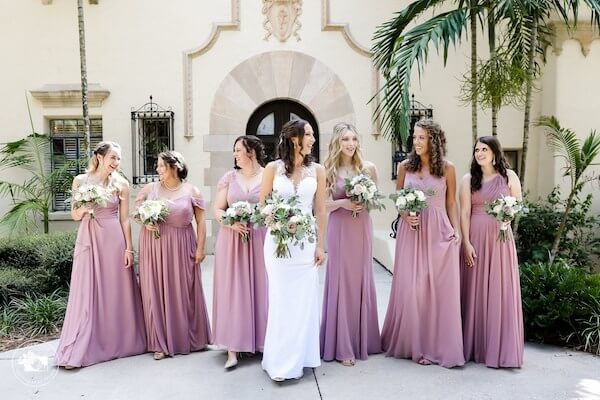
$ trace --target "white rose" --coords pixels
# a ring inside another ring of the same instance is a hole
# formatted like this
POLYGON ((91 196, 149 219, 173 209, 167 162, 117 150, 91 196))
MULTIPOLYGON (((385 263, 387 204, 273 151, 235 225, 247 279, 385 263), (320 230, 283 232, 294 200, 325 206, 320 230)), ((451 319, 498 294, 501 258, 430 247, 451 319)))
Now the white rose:
POLYGON ((494 214, 499 214, 501 212, 502 208, 503 207, 499 204, 495 206, 494 205, 493 210, 494 214))
POLYGON ((407 201, 405 197, 401 196, 397 198, 396 203, 397 207, 402 208, 404 208, 406 205, 407 201))
POLYGON ((225 213, 228 216, 232 217, 236 215, 236 211, 234 209, 230 208, 228 208, 225 213))
POLYGON ((412 202, 416 200, 416 198, 415 194, 411 193, 408 193, 406 196, 406 201, 408 202, 412 202))
POLYGON ((421 201, 425 201, 426 199, 426 198, 425 194, 421 191, 416 191, 415 194, 416 192, 417 199, 421 201))
POLYGON ((507 196, 503 198, 505 199, 504 200, 505 204, 511 207, 515 205, 516 203, 516 198, 511 196, 507 196))
POLYGON ((303 219, 302 216, 293 216, 290 218, 290 222, 297 224, 301 223, 303 219))
POLYGON ((274 207, 272 204, 268 204, 270 205, 266 205, 261 211, 262 214, 265 215, 270 215, 273 213, 274 207))

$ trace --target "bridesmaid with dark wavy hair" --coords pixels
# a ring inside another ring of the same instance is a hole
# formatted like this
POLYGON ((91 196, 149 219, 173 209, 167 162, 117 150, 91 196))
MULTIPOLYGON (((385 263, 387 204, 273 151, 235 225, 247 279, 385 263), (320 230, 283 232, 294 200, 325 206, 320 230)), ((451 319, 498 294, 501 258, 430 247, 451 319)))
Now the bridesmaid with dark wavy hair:
POLYGON ((479 137, 474 147, 470 172, 463 177, 460 195, 461 211, 461 225, 463 233, 464 265, 462 269, 462 305, 465 358, 494 368, 505 367, 522 367, 524 342, 522 307, 517 255, 513 234, 508 223, 506 242, 497 239, 501 223, 485 212, 485 204, 505 196, 512 196, 520 200, 522 196, 520 182, 515 172, 509 169, 498 140, 492 136, 479 137))
MULTIPOLYGON (((230 226, 220 225, 215 247, 213 305, 213 344, 228 349, 228 358, 225 364, 225 369, 234 368, 238 363, 237 353, 242 352, 254 353, 263 351, 267 318, 267 279, 263 252, 266 229, 262 228, 257 229, 237 222, 230 226), (244 242, 243 235, 247 235, 248 240, 244 242)), ((238 137, 233 144, 234 169, 226 173, 218 183, 217 191, 213 204, 214 218, 218 221, 225 211, 235 202, 246 201, 252 204, 258 203, 265 157, 263 143, 255 136, 247 135, 238 137)))
POLYGON ((398 169, 397 188, 413 188, 423 191, 427 197, 427 207, 417 216, 402 214, 398 224, 394 270, 390 298, 382 332, 383 348, 387 355, 399 358, 410 358, 422 365, 438 364, 447 368, 464 365, 460 302, 460 268, 459 264, 460 238, 458 231, 459 219, 456 203, 456 181, 454 165, 446 159, 446 136, 440 125, 429 119, 416 122, 413 138, 413 149, 406 160, 400 164, 398 169))

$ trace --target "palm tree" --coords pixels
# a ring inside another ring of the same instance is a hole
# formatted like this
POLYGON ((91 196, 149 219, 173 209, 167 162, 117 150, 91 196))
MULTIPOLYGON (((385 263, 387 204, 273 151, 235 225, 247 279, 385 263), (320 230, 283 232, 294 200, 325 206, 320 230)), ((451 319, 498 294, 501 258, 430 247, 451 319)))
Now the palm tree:
POLYGON ((546 46, 549 42, 552 32, 548 24, 554 14, 559 20, 570 28, 576 28, 580 3, 587 5, 591 10, 591 16, 592 24, 600 30, 600 1, 592 0, 498 0, 496 5, 498 16, 507 22, 507 47, 515 61, 525 72, 525 81, 526 89, 523 128, 523 138, 520 173, 519 177, 525 190, 526 183, 526 174, 532 103, 534 82, 540 71, 540 67, 536 61, 536 56, 543 56, 546 46))
MULTIPOLYGON (((381 96, 381 101, 375 110, 374 117, 380 118, 384 135, 394 140, 399 140, 404 143, 408 137, 410 125, 409 111, 410 107, 409 94, 412 68, 416 63, 420 74, 425 65, 431 45, 442 50, 444 63, 446 63, 450 45, 455 45, 460 42, 464 31, 471 27, 471 36, 476 36, 476 20, 485 7, 476 0, 459 0, 455 9, 435 15, 430 19, 406 31, 408 25, 425 11, 442 5, 447 2, 443 0, 416 0, 378 28, 374 35, 373 58, 375 64, 383 74, 385 81, 377 96, 381 96)), ((477 122, 477 99, 473 99, 472 117, 473 133, 476 138, 477 122)), ((471 42, 472 64, 476 61, 476 46, 471 42)), ((471 82, 477 82, 476 68, 472 68, 471 82)))
POLYGON ((594 159, 600 154, 600 136, 594 130, 586 137, 582 145, 577 138, 576 133, 567 128, 563 128, 555 117, 541 117, 536 125, 546 128, 548 145, 551 147, 556 157, 563 158, 565 163, 563 176, 569 178, 570 183, 569 187, 570 191, 553 244, 550 256, 550 263, 552 263, 558 252, 560 244, 566 224, 567 218, 572 205, 573 200, 587 182, 597 179, 597 177, 585 175, 587 169, 593 165, 599 165, 598 163, 594 163, 594 159))
POLYGON ((88 91, 87 72, 86 57, 85 34, 83 0, 78 0, 77 4, 78 10, 79 45, 80 51, 81 91, 82 95, 82 113, 84 122, 85 142, 85 153, 87 157, 91 157, 90 140, 91 133, 90 132, 90 120, 88 108, 88 91))

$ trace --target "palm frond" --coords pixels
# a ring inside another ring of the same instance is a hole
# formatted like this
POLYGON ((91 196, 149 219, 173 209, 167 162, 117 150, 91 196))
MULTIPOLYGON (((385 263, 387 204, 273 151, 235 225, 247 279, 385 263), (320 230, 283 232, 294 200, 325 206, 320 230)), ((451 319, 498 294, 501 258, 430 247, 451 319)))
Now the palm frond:
POLYGON ((35 221, 35 216, 43 212, 43 205, 37 199, 28 199, 15 204, 0 220, 0 224, 6 227, 11 236, 29 232, 36 226, 35 221))
POLYGON ((600 136, 594 129, 586 138, 583 143, 581 147, 581 158, 582 168, 585 169, 589 166, 596 165, 594 162, 595 158, 600 154, 600 136))
POLYGON ((564 172, 564 176, 570 176, 572 183, 572 189, 574 188, 578 179, 582 172, 581 157, 581 149, 579 141, 575 132, 567 128, 561 127, 559 121, 553 116, 549 117, 543 116, 538 120, 537 125, 546 128, 547 144, 553 151, 555 157, 563 158, 565 162, 564 172))
POLYGON ((420 74, 427 61, 430 47, 443 52, 444 63, 446 62, 450 45, 456 45, 469 24, 468 16, 470 11, 467 7, 442 13, 398 36, 394 36, 395 40, 392 51, 384 45, 390 38, 383 35, 374 47, 376 65, 381 68, 385 81, 382 87, 376 95, 381 97, 381 101, 375 111, 374 118, 380 118, 384 135, 389 138, 406 140, 409 134, 410 122, 410 113, 409 93, 412 68, 416 62, 420 74), (378 53, 382 47, 386 49, 378 53))
POLYGON ((0 181, 0 197, 10 197, 13 202, 15 202, 19 199, 24 197, 28 193, 28 189, 22 185, 5 181, 0 181))
POLYGON ((390 68, 397 41, 409 24, 413 22, 425 11, 436 6, 443 4, 447 0, 416 0, 401 11, 396 13, 394 17, 384 23, 377 28, 374 34, 373 39, 374 44, 372 50, 374 56, 373 61, 381 70, 390 68))

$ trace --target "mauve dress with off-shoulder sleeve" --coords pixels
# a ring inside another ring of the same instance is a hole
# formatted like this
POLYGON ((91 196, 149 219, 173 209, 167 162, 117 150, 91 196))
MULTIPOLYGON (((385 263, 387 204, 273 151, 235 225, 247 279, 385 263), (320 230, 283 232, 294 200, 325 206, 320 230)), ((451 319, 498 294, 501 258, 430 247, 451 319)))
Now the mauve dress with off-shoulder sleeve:
POLYGON ((511 227, 507 231, 507 238, 505 242, 498 240, 500 223, 485 212, 485 203, 491 202, 503 196, 508 196, 510 192, 506 179, 500 175, 496 175, 492 180, 482 183, 481 189, 473 193, 471 198, 470 241, 474 248, 477 256, 474 267, 462 266, 462 303, 465 358, 492 367, 521 367, 523 362, 524 336, 520 283, 516 249, 511 227))
MULTIPOLYGON (((253 229, 250 223, 249 241, 244 243, 239 233, 225 226, 220 227, 215 246, 213 301, 213 314, 212 323, 214 344, 238 352, 263 352, 264 345, 268 306, 267 279, 263 252, 266 228, 253 229)), ((246 201, 250 203, 258 203, 260 191, 260 184, 248 191, 241 188, 237 180, 235 171, 228 171, 218 183, 218 190, 227 189, 227 206, 239 201, 246 201)))
MULTIPOLYGON (((140 282, 148 347, 148 352, 162 352, 170 355, 185 354, 204 349, 211 341, 210 328, 199 269, 195 261, 197 242, 196 234, 192 224, 194 216, 194 207, 204 209, 204 200, 187 194, 173 200, 166 200, 170 211, 167 219, 159 224, 160 238, 156 239, 151 231, 142 228, 139 240, 139 248, 140 282)), ((148 198, 156 199, 156 182, 148 198)))
POLYGON ((86 214, 80 223, 75 245, 68 303, 56 356, 56 364, 60 366, 82 367, 117 358, 145 353, 146 345, 140 291, 133 267, 125 268, 124 259, 126 243, 119 217, 119 198, 116 193, 108 202, 106 207, 96 206, 94 210, 95 219, 86 214))

